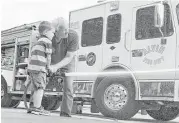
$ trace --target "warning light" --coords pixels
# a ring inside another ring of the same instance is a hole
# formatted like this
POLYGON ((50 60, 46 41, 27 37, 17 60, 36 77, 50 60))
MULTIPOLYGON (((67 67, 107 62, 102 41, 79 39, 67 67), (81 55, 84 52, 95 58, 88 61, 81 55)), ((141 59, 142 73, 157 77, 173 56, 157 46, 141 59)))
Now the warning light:
POLYGON ((119 9, 119 1, 112 1, 110 4, 110 11, 114 11, 119 9))

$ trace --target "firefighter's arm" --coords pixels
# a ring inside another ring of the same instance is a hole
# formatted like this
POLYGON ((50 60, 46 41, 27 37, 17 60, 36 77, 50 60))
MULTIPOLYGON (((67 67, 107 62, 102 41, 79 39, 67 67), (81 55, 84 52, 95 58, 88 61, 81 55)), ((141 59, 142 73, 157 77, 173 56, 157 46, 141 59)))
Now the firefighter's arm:
POLYGON ((60 62, 54 65, 52 65, 51 64, 50 69, 53 73, 57 71, 58 69, 63 67, 69 64, 72 60, 75 55, 75 52, 71 52, 67 51, 67 53, 64 59, 60 62))

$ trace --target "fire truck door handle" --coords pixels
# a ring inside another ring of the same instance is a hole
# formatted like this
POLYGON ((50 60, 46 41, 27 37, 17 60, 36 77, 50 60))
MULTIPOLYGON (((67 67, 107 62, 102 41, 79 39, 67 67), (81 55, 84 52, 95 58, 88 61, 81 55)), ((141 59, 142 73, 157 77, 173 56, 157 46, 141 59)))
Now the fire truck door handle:
POLYGON ((129 51, 128 47, 127 49, 127 43, 126 45, 127 40, 127 36, 130 32, 130 30, 126 31, 125 33, 124 46, 127 51, 129 51))

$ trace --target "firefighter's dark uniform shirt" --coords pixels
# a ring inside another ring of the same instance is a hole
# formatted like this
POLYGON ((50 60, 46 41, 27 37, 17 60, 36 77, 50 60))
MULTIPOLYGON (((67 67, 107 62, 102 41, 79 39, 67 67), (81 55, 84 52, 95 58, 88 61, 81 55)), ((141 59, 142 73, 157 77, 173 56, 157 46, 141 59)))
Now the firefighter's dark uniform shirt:
MULTIPOLYGON (((59 39, 54 36, 54 38, 52 40, 52 46, 54 51, 53 51, 51 59, 52 59, 51 62, 52 66, 53 65, 58 63, 65 58, 67 51, 72 52, 74 52, 78 50, 79 48, 78 41, 79 43, 78 38, 77 32, 76 32, 73 30, 69 30, 68 39, 66 38, 67 39, 62 39, 59 41, 57 40, 59 39)), ((73 72, 72 68, 75 69, 74 66, 75 68, 74 63, 75 65, 75 61, 74 58, 71 62, 71 63, 64 67, 62 68, 66 68, 71 71, 72 70, 73 72)))

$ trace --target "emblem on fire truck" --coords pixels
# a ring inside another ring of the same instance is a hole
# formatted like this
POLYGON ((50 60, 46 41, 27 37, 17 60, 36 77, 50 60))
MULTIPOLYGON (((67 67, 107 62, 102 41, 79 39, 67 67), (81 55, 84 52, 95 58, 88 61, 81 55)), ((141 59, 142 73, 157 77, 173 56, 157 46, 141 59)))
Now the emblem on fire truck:
POLYGON ((90 52, 87 56, 87 57, 86 61, 87 65, 92 66, 95 64, 96 60, 96 55, 92 52, 90 52))
POLYGON ((165 47, 161 45, 150 45, 145 48, 143 49, 136 49, 132 51, 132 57, 142 57, 143 55, 144 59, 143 57, 143 62, 149 65, 156 65, 161 64, 164 60, 164 56, 162 55, 165 50, 165 47))
POLYGON ((149 65, 154 65, 161 64, 164 60, 164 56, 162 55, 165 49, 165 47, 164 46, 156 45, 150 45, 152 46, 147 46, 147 48, 143 49, 144 57, 143 62, 149 65), (153 55, 157 56, 155 58, 153 55), (151 55, 154 57, 150 57, 151 55), (154 52, 155 54, 153 54, 154 52))

